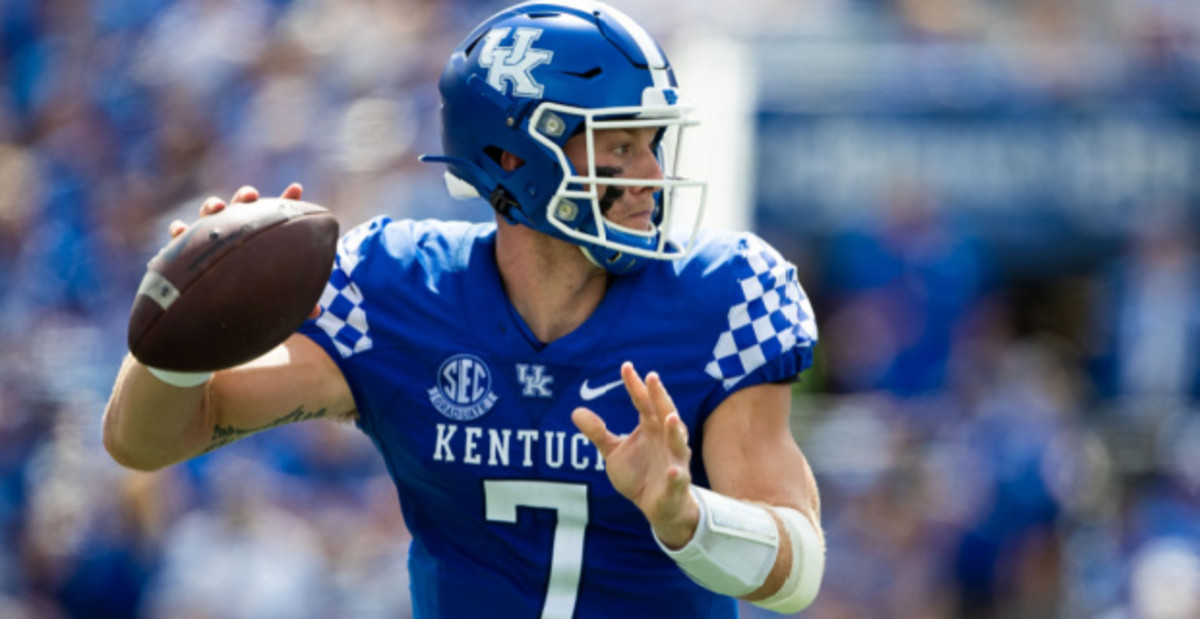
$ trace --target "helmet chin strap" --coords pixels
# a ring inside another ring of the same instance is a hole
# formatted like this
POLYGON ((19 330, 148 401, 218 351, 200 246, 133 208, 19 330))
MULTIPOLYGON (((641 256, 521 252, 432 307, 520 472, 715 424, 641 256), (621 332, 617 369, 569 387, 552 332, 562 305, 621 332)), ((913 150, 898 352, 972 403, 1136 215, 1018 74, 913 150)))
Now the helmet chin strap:
POLYGON ((605 268, 602 264, 600 264, 586 246, 580 245, 578 247, 587 260, 596 267, 605 268))
POLYGON ((598 259, 591 248, 580 244, 579 248, 587 260, 594 265, 603 269, 613 275, 621 275, 639 270, 647 264, 645 260, 631 262, 623 252, 601 248, 600 251, 614 251, 611 261, 598 259))

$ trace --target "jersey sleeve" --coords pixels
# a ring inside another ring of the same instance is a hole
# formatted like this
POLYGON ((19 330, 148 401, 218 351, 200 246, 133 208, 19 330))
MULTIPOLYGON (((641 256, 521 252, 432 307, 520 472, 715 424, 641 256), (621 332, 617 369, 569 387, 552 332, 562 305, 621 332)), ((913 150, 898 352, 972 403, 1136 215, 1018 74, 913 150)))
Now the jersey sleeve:
POLYGON ((798 280, 796 268, 764 241, 753 235, 745 235, 739 239, 727 265, 732 283, 724 329, 718 335, 712 349, 712 357, 704 369, 710 376, 720 381, 726 392, 762 383, 791 380, 811 365, 813 350, 818 338, 814 314, 810 303, 798 280))
POLYGON ((360 280, 373 247, 378 244, 378 238, 388 222, 387 218, 378 217, 360 225, 347 232, 339 241, 331 274, 319 300, 320 314, 316 319, 307 321, 299 331, 320 344, 341 367, 344 361, 371 348, 373 344, 370 322, 365 305, 364 285, 360 280))

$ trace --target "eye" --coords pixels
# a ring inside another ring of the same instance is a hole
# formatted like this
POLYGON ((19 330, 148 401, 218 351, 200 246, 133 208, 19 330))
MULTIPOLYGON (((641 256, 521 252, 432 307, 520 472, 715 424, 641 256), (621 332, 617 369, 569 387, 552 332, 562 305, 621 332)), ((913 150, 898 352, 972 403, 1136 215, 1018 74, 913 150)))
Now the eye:
POLYGON ((632 151, 632 145, 628 143, 620 143, 615 145, 611 148, 611 152, 617 155, 622 156, 628 156, 632 151))

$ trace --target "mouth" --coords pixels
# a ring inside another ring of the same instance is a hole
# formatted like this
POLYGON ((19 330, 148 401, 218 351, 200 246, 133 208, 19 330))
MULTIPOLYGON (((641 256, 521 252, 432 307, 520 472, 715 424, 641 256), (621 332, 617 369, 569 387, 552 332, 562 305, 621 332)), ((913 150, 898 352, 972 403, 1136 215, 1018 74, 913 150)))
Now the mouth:
POLYGON ((610 221, 622 227, 638 231, 650 232, 653 228, 653 223, 652 219, 654 210, 650 209, 638 210, 627 213, 619 217, 609 217, 610 221))

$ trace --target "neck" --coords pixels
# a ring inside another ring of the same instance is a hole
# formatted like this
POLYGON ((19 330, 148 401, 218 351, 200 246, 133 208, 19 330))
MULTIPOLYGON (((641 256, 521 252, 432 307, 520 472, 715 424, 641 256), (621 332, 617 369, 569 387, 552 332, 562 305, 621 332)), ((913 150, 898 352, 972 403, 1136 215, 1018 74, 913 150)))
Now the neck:
POLYGON ((549 343, 575 330, 593 313, 602 300, 607 289, 607 272, 588 261, 576 245, 554 238, 521 225, 510 224, 498 217, 497 227, 496 258, 505 291, 513 305, 539 341, 549 343))

